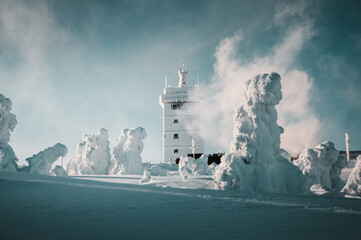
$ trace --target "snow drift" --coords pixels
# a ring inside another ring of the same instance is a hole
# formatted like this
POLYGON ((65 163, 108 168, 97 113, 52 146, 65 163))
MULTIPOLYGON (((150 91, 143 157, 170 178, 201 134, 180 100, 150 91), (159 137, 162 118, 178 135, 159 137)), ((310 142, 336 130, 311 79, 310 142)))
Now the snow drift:
POLYGON ((230 152, 222 157, 220 165, 216 169, 214 176, 215 183, 217 188, 245 191, 259 192, 300 193, 304 193, 309 191, 309 186, 305 177, 298 168, 281 156, 280 147, 280 136, 283 132, 283 128, 277 125, 277 112, 275 108, 282 98, 280 76, 276 73, 267 73, 262 75, 258 75, 245 83, 245 94, 240 105, 235 111, 234 122, 233 140, 230 147, 230 152))
POLYGON ((111 162, 111 158, 108 138, 108 134, 107 130, 102 128, 98 130, 97 134, 87 135, 83 135, 82 142, 77 145, 77 149, 76 156, 71 158, 68 162, 66 168, 69 175, 104 175, 108 174, 109 166, 111 162))
POLYGON ((5 97, 0 93, 0 172, 2 171, 13 172, 17 171, 17 158, 12 148, 8 143, 10 140, 10 132, 13 131, 17 124, 16 116, 10 112, 12 107, 12 103, 10 99, 5 97))
POLYGON ((326 141, 312 149, 307 149, 301 152, 298 159, 292 162, 300 169, 304 175, 308 177, 311 185, 315 184, 319 184, 323 186, 326 190, 333 190, 340 191, 344 185, 344 184, 340 177, 342 168, 344 168, 347 164, 347 160, 339 156, 339 151, 335 148, 334 143, 326 141))
POLYGON ((123 129, 119 137, 116 145, 113 151, 114 157, 112 165, 110 172, 111 175, 128 174, 143 174, 143 165, 141 156, 141 152, 143 151, 144 146, 143 141, 147 135, 145 129, 138 127, 139 128, 127 129, 123 129))
POLYGON ((341 192, 346 193, 352 194, 356 194, 361 195, 361 156, 360 154, 357 158, 355 166, 352 170, 350 174, 346 184, 342 190, 341 192))
POLYGON ((20 170, 26 172, 36 174, 49 175, 52 168, 52 164, 60 157, 64 157, 67 154, 68 150, 66 146, 62 144, 58 143, 51 147, 50 147, 26 159, 29 165, 20 170))

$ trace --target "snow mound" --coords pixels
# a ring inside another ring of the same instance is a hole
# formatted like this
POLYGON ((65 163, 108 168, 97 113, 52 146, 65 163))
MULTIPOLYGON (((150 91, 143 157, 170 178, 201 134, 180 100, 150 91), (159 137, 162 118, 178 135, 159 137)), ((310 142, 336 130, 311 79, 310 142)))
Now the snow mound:
POLYGON ((277 125, 277 112, 275 108, 282 98, 280 76, 276 73, 267 73, 262 75, 258 75, 245 83, 245 93, 240 105, 235 111, 234 122, 233 140, 230 147, 230 152, 222 157, 220 165, 216 169, 214 176, 215 183, 217 188, 235 190, 257 192, 298 193, 304 193, 309 192, 309 186, 306 177, 302 175, 301 171, 286 159, 281 156, 280 145, 280 136, 283 132, 283 128, 277 125))
POLYGON ((346 193, 352 194, 356 194, 361 195, 361 156, 360 154, 357 158, 357 160, 355 166, 352 170, 350 175, 345 186, 344 187, 341 192, 346 193))
POLYGON ((151 175, 154 176, 165 176, 169 173, 167 172, 178 172, 178 165, 175 163, 162 163, 154 164, 147 162, 143 164, 144 169, 146 169, 151 172, 151 175))
POLYGON ((166 176, 167 174, 167 169, 163 167, 160 165, 154 165, 152 166, 151 166, 149 170, 152 176, 166 176))
POLYGON ((12 172, 16 172, 18 167, 17 162, 17 158, 12 148, 8 143, 10 140, 10 134, 15 128, 17 124, 16 116, 10 112, 12 107, 12 103, 10 99, 5 97, 0 93, 0 171, 12 172))
POLYGON ((108 138, 108 134, 107 130, 102 128, 98 130, 97 134, 87 135, 83 135, 82 142, 77 145, 77 149, 76 156, 71 158, 68 162, 66 167, 68 175, 107 175, 108 173, 109 166, 111 162, 111 158, 108 138))
POLYGON ((52 167, 52 165, 59 157, 63 157, 67 154, 68 150, 66 146, 62 144, 58 143, 51 147, 50 147, 44 150, 33 156, 26 159, 26 160, 29 164, 28 166, 23 169, 23 171, 35 174, 49 175, 49 173, 52 167))
POLYGON ((67 177, 68 176, 66 172, 63 167, 62 167, 58 165, 55 166, 55 167, 50 170, 50 175, 53 176, 67 177))
POLYGON ((144 170, 143 176, 140 180, 141 183, 146 183, 150 181, 151 181, 152 177, 151 179, 151 172, 147 170, 144 170))
POLYGON ((312 149, 307 149, 301 152, 298 159, 293 162, 300 169, 304 175, 308 177, 311 185, 318 184, 322 185, 326 190, 333 190, 340 191, 344 185, 344 184, 340 177, 342 168, 344 168, 347 164, 347 160, 339 156, 339 151, 335 147, 333 143, 326 141, 312 149))
POLYGON ((143 165, 141 156, 141 152, 143 151, 144 146, 143 141, 147 135, 145 129, 138 127, 139 128, 127 129, 122 130, 121 134, 118 139, 117 143, 113 151, 114 157, 112 165, 110 172, 111 175, 128 174, 143 174, 143 165))
POLYGON ((209 168, 207 163, 208 159, 206 155, 203 154, 200 158, 196 159, 191 157, 181 157, 179 163, 179 169, 178 171, 180 175, 184 180, 187 179, 187 175, 199 176, 202 175, 210 175, 212 174, 209 168))

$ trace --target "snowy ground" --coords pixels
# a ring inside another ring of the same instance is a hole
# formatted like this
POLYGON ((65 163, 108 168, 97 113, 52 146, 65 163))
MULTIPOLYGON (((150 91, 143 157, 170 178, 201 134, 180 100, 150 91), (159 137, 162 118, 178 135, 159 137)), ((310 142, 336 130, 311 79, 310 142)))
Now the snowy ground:
POLYGON ((213 190, 212 180, 208 177, 192 177, 184 183, 179 176, 155 177, 152 182, 143 185, 139 183, 140 176, 125 175, 120 177, 106 176, 94 176, 66 178, 18 173, 2 173, 0 175, 0 239, 169 239, 358 239, 361 234, 361 199, 346 198, 342 195, 303 196, 275 194, 254 194, 241 192, 213 190))

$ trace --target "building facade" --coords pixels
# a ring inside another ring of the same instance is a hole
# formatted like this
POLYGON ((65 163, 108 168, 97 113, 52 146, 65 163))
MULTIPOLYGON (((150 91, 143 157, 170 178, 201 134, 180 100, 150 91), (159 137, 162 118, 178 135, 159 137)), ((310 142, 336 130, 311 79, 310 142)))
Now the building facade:
POLYGON ((199 135, 199 119, 197 114, 191 112, 192 110, 192 105, 197 104, 197 103, 192 96, 191 93, 198 86, 192 87, 187 87, 187 81, 188 71, 180 69, 178 72, 179 76, 179 82, 178 87, 171 87, 166 84, 164 91, 159 100, 163 110, 163 162, 168 163, 175 163, 182 156, 186 156, 190 154, 200 154, 204 153, 204 141, 199 135))

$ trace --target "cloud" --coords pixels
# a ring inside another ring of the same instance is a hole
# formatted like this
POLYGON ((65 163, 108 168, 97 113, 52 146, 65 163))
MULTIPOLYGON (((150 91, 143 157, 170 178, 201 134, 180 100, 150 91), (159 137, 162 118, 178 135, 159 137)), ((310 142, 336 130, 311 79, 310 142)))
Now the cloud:
MULTIPOLYGON (((311 21, 304 21, 293 24, 285 29, 279 41, 263 56, 255 57, 251 60, 242 59, 242 55, 237 53, 245 38, 240 30, 232 36, 221 41, 215 52, 214 77, 210 85, 202 86, 196 93, 200 103, 196 108, 191 111, 200 113, 201 126, 200 134, 215 150, 227 151, 232 138, 233 123, 232 119, 235 109, 241 102, 244 89, 243 83, 258 74, 272 71, 277 72, 282 76, 283 99, 278 107, 279 119, 279 124, 285 128, 285 132, 281 137, 281 146, 292 154, 297 154, 304 148, 313 146, 319 142, 320 123, 309 104, 310 94, 312 87, 312 78, 305 72, 296 68, 296 60, 304 45, 313 35, 312 25, 311 21)), ((284 4, 285 9, 275 15, 275 22, 280 26, 282 21, 288 21, 287 17, 297 14, 301 16, 302 12, 295 12, 294 8, 284 4)))

